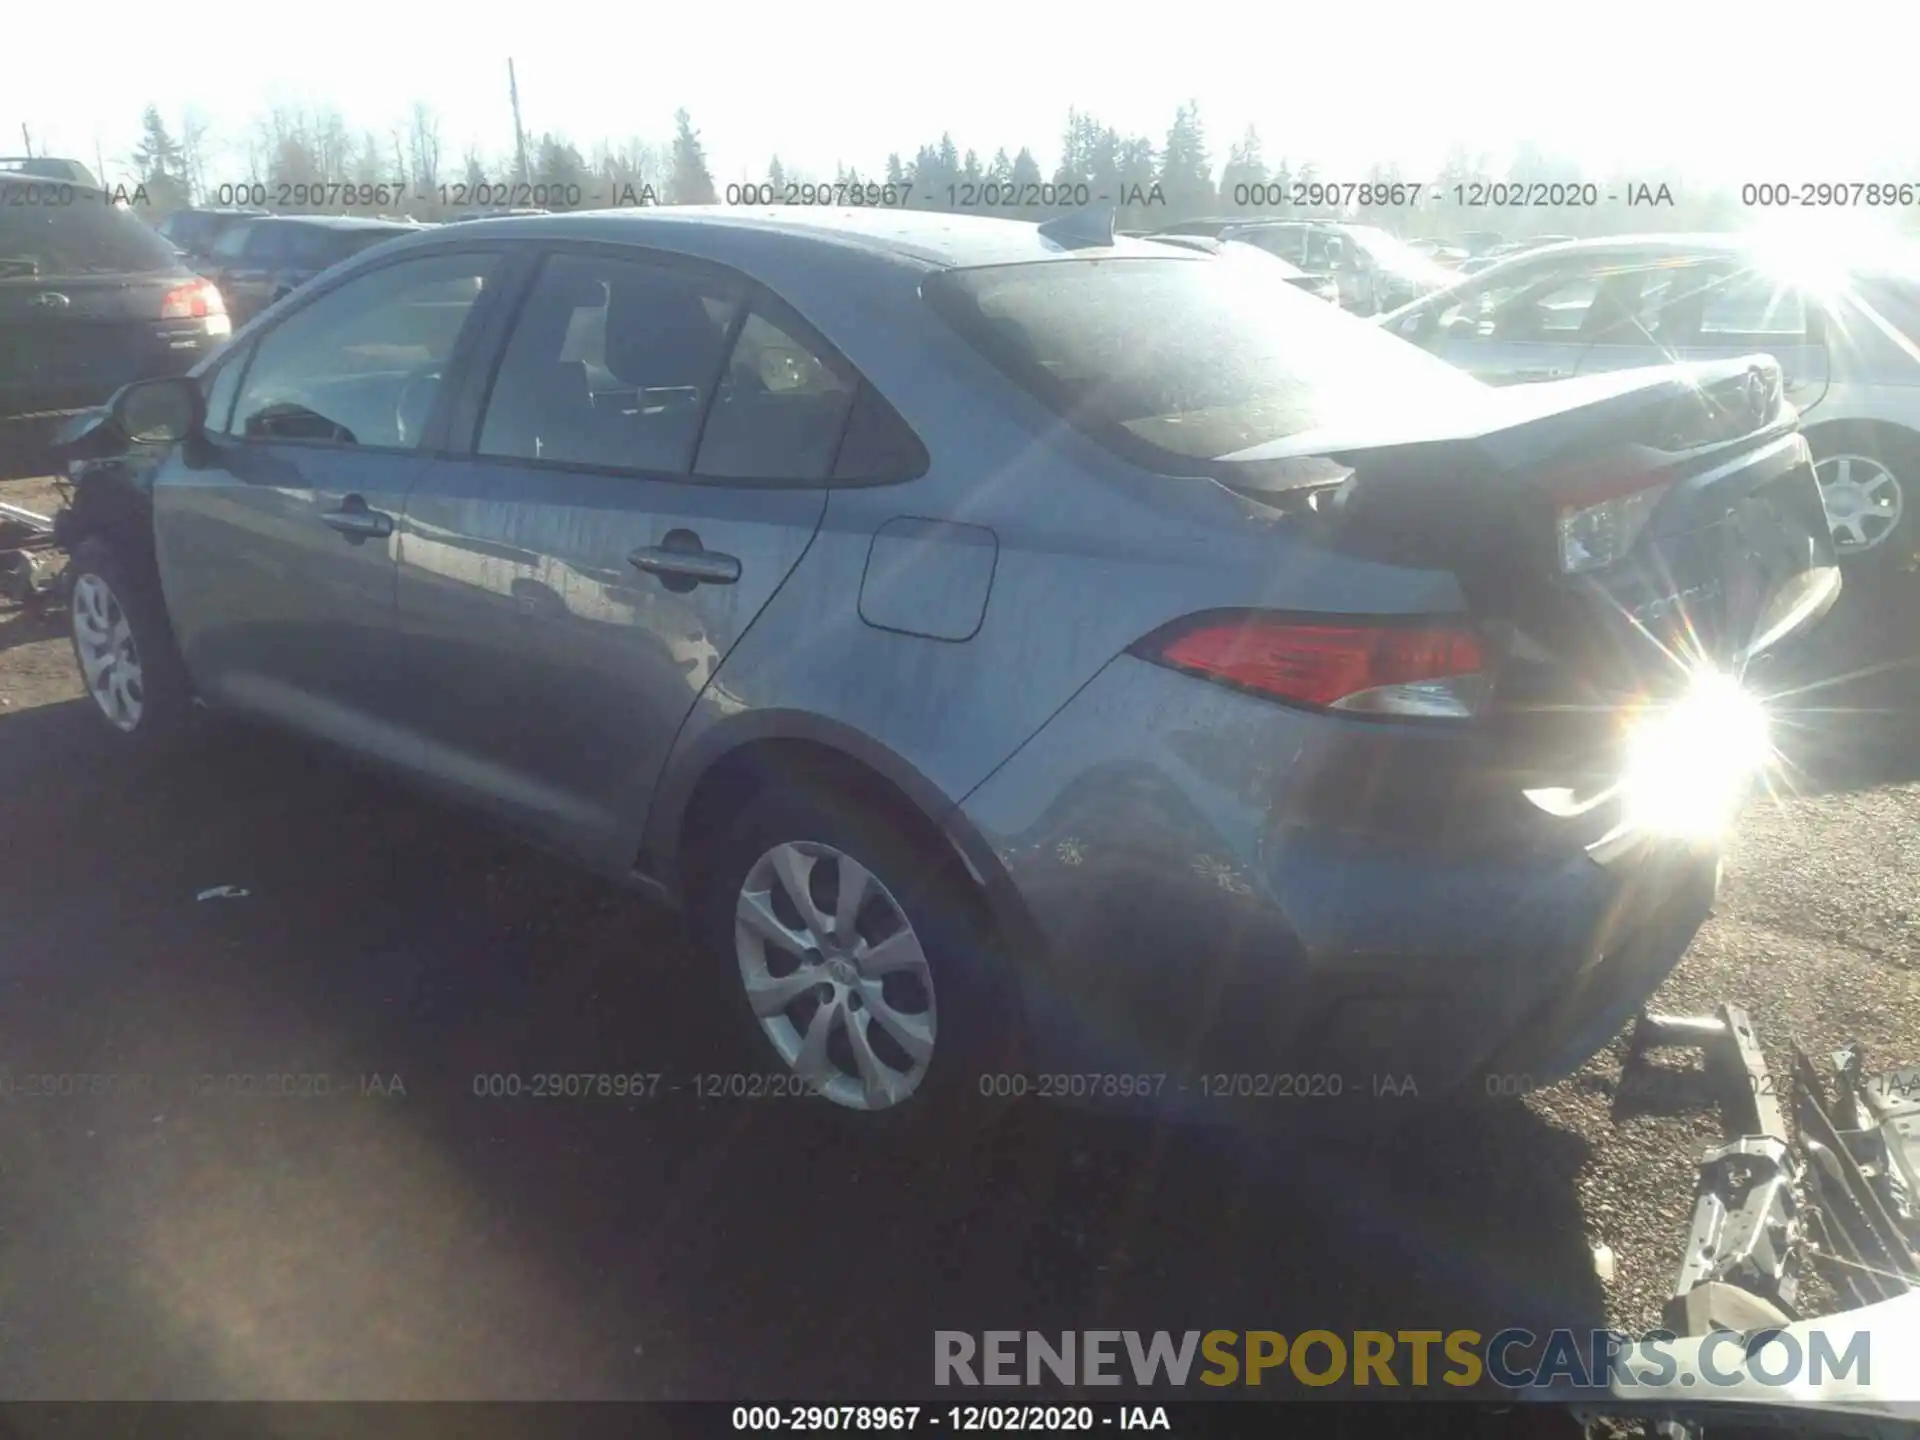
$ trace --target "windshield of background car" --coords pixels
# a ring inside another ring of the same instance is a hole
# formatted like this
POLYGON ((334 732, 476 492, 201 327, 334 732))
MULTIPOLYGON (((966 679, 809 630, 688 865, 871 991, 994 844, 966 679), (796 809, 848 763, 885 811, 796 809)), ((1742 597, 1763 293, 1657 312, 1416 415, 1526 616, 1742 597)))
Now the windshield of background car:
POLYGON ((1406 423, 1482 402, 1488 388, 1436 358, 1298 289, 1276 268, 1201 259, 1120 258, 1044 262, 948 271, 928 280, 923 291, 936 310, 997 368, 1092 437, 1150 468, 1221 459, 1239 451, 1320 428, 1377 420, 1385 403, 1406 423))
POLYGON ((96 193, 82 191, 68 204, 7 204, 0 185, 0 281, 82 275, 169 272, 178 268, 176 251, 170 243, 129 212, 103 204, 96 193))

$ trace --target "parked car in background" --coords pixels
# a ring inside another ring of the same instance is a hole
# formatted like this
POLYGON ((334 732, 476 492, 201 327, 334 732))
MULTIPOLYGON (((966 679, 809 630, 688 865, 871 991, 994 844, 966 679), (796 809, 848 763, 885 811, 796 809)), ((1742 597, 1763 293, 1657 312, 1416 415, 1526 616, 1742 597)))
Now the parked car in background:
POLYGON ((214 209, 183 209, 164 217, 155 228, 197 268, 211 263, 214 246, 225 232, 242 221, 269 216, 265 209, 214 209))
POLYGON ((129 380, 184 373, 226 340, 232 327, 219 293, 185 265, 172 246, 126 208, 108 203, 103 191, 68 179, 62 163, 38 156, 36 170, 0 169, 0 465, 32 474, 46 467, 45 441, 77 410, 101 404, 129 380))
POLYGON ((1495 384, 1562 379, 1679 361, 1771 353, 1784 367, 1787 397, 1801 412, 1840 557, 1851 566, 1909 566, 1917 555, 1916 507, 1920 505, 1920 265, 1902 255, 1843 264, 1825 255, 1787 254, 1727 234, 1596 238, 1530 250, 1383 318, 1383 326, 1479 378, 1495 384))
POLYGON ((1278 267, 1272 271, 1297 288, 1337 305, 1341 302, 1337 283, 1331 275, 1315 275, 1302 271, 1268 250, 1237 240, 1222 241, 1199 235, 1162 233, 1143 237, 1162 243, 1220 256, 1230 261, 1250 259, 1265 267, 1278 267))
POLYGON ((69 183, 97 191, 101 188, 97 179, 83 163, 72 159, 43 156, 0 156, 0 175, 10 175, 69 183))
POLYGON ((1343 307, 1360 315, 1375 315, 1452 283, 1453 274, 1382 229, 1370 226, 1320 221, 1259 221, 1236 226, 1222 233, 1221 238, 1243 241, 1267 250, 1308 273, 1333 275, 1339 287, 1343 307))
POLYGON ((132 748, 162 743, 201 701, 346 747, 688 908, 696 970, 660 973, 676 1005, 715 985, 714 1025, 737 1047, 712 1068, 766 1074, 851 1116, 978 1113, 993 1074, 1165 1075, 1165 1084, 1062 1089, 1062 1097, 1242 1119, 1277 1107, 1203 1089, 1211 1073, 1340 1075, 1308 1108, 1384 1115, 1368 1076, 1414 1077, 1422 1098, 1477 1084, 1486 1068, 1549 1082, 1608 1041, 1683 952, 1713 899, 1719 835, 1764 762, 1763 716, 1732 677, 1829 603, 1838 583, 1809 463, 1770 361, 1654 372, 1522 394, 1495 390, 1290 285, 1280 270, 1112 236, 1112 216, 1035 224, 900 209, 742 211, 717 205, 480 221, 406 237, 333 270, 252 326, 192 378, 131 387, 79 443, 123 453, 86 470, 58 530, 73 559, 72 643, 103 732, 132 748))
POLYGON ((1552 245, 1572 242, 1576 236, 1553 234, 1506 242, 1492 247, 1481 254, 1470 257, 1456 268, 1462 276, 1478 273, 1513 255, 1552 245))
POLYGON ((1443 240, 1429 237, 1406 241, 1409 248, 1446 269, 1455 270, 1471 258, 1467 250, 1443 240))
POLYGON ((1225 231, 1250 223, 1246 215, 1227 217, 1203 217, 1177 222, 1150 233, 1157 235, 1191 235, 1218 238, 1225 231))
POLYGON ((361 251, 401 236, 416 233, 420 227, 407 222, 355 217, 313 215, 252 218, 229 225, 214 244, 207 273, 219 289, 236 324, 241 324, 314 276, 361 251))

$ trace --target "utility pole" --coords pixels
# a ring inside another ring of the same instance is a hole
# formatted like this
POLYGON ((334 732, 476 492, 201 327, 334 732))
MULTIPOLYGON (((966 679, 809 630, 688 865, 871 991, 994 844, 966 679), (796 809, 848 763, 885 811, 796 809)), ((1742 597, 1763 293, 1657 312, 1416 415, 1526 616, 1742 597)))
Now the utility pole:
POLYGON ((520 180, 523 185, 531 185, 531 179, 525 135, 522 124, 514 62, 510 57, 508 61, 510 96, 514 125, 517 160, 520 180))
POLYGON ((21 130, 26 149, 27 158, 34 158, 31 138, 27 124, 23 121, 21 125, 21 130))

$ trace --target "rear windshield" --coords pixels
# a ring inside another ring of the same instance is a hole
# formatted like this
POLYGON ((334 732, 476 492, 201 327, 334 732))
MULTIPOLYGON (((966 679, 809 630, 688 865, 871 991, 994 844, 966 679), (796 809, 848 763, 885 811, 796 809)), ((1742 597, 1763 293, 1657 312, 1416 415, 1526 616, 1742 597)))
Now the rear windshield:
POLYGON ((77 275, 170 272, 179 265, 174 247, 130 212, 104 203, 97 191, 75 190, 71 203, 8 205, 4 199, 5 186, 0 186, 0 281, 77 275))
POLYGON ((1151 468, 1231 461, 1238 451, 1315 430, 1389 418, 1409 422, 1484 402, 1487 388, 1420 349, 1289 284, 1282 269, 1208 259, 1119 258, 1051 261, 943 272, 924 284, 928 301, 979 351, 1020 385, 1098 441, 1151 468))

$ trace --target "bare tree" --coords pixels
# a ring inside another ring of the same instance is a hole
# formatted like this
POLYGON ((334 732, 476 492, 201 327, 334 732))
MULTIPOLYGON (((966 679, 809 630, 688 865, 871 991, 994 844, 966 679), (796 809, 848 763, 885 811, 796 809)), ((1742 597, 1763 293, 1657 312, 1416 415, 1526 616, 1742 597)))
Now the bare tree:
POLYGON ((412 107, 408 135, 408 149, 411 176, 416 190, 426 197, 427 203, 436 202, 438 187, 441 182, 441 164, 442 144, 438 118, 427 104, 416 101, 412 107))
POLYGON ((185 167, 187 182, 192 203, 205 203, 208 188, 209 122, 199 107, 190 104, 184 109, 179 144, 185 167))

